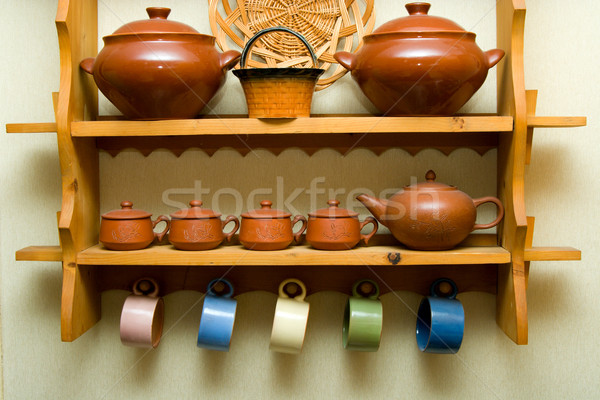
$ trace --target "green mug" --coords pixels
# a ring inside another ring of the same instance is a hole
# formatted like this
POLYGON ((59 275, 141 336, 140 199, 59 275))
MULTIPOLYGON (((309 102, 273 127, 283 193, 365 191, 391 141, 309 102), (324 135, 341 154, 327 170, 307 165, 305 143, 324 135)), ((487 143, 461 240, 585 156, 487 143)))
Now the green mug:
POLYGON ((352 289, 352 296, 348 299, 345 309, 343 328, 343 347, 349 350, 362 351, 377 351, 379 347, 382 331, 382 317, 383 313, 381 300, 378 300, 379 290, 377 283, 371 280, 365 279, 355 283, 352 289))

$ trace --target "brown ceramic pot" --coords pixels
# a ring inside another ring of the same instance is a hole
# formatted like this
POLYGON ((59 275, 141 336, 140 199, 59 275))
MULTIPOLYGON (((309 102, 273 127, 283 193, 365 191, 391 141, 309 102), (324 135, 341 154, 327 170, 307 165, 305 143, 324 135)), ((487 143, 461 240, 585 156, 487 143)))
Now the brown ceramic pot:
POLYGON ((364 36, 364 46, 355 54, 347 52, 337 52, 334 56, 339 63, 351 72, 352 76, 366 96, 384 115, 453 115, 466 103, 485 81, 488 70, 500 61, 504 55, 504 51, 499 49, 483 52, 475 43, 475 34, 467 31, 448 19, 427 15, 430 3, 411 3, 406 5, 410 16, 393 20, 384 24, 370 34, 364 36))
POLYGON ((335 200, 328 200, 329 207, 317 210, 308 214, 309 216, 307 226, 306 240, 313 247, 317 249, 328 250, 347 250, 356 246, 361 239, 367 244, 370 238, 377 232, 378 226, 377 221, 372 217, 367 217, 362 223, 358 219, 358 214, 345 209, 339 208, 339 201, 335 200), (365 235, 361 234, 362 228, 369 223, 373 224, 373 228, 371 232, 365 235))
POLYGON ((415 185, 405 187, 403 191, 395 194, 388 200, 377 199, 363 194, 357 197, 381 223, 388 228, 396 239, 408 247, 420 250, 446 250, 454 247, 468 236, 473 230, 490 228, 496 226, 504 216, 504 209, 500 200, 494 197, 486 197, 473 199, 455 187, 435 182, 436 177, 434 171, 427 171, 426 181, 415 185), (497 217, 493 222, 486 224, 475 224, 477 214, 476 207, 487 202, 495 203, 499 211, 497 217))
POLYGON ((279 250, 287 248, 294 241, 299 242, 303 233, 306 229, 307 222, 305 217, 300 215, 295 216, 293 220, 290 219, 291 214, 281 210, 271 209, 272 201, 261 201, 261 209, 254 210, 243 214, 242 215, 239 239, 243 246, 252 250, 279 250), (302 226, 298 232, 293 233, 293 226, 302 220, 302 226))
POLYGON ((82 60, 81 67, 87 72, 92 74, 99 89, 126 117, 133 119, 154 119, 195 118, 224 83, 227 70, 231 69, 239 60, 240 52, 232 50, 219 54, 215 47, 215 37, 199 33, 188 25, 168 20, 169 8, 152 7, 147 9, 150 19, 131 22, 120 28, 112 34, 104 37, 104 47, 95 60, 93 58, 82 60))
POLYGON ((170 215, 171 219, 171 227, 169 233, 169 240, 177 249, 184 250, 205 250, 212 249, 220 245, 225 238, 229 242, 239 227, 239 221, 235 216, 231 215, 227 216, 225 220, 220 219, 221 214, 216 213, 211 210, 201 208, 202 202, 198 200, 194 200, 190 202, 190 208, 180 210, 170 215), (234 228, 227 234, 223 233, 223 228, 230 222, 234 222, 234 228))
POLYGON ((99 237, 100 242, 108 249, 113 250, 137 250, 145 248, 151 244, 156 237, 161 242, 170 227, 170 221, 166 216, 162 215, 153 221, 150 213, 140 210, 133 209, 133 204, 128 201, 122 201, 120 210, 114 210, 102 215, 99 237), (159 233, 154 233, 153 228, 160 222, 166 222, 165 229, 159 233))

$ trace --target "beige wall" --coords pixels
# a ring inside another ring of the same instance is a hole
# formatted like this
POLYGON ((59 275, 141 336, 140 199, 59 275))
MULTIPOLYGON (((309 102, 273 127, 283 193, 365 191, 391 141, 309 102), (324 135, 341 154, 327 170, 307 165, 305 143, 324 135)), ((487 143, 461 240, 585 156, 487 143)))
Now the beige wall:
MULTIPOLYGON (((194 340, 201 309, 201 293, 181 292, 166 296, 166 331, 159 348, 149 353, 120 345, 118 327, 120 308, 128 292, 112 291, 102 295, 102 320, 74 343, 60 342, 60 306, 61 272, 59 263, 14 262, 14 251, 29 245, 58 244, 55 213, 60 207, 60 175, 54 134, 0 134, 1 171, 0 260, 3 393, 7 399, 44 398, 110 399, 119 398, 412 398, 598 398, 600 366, 595 351, 600 345, 598 287, 600 280, 597 200, 600 196, 598 150, 598 135, 600 41, 594 28, 600 7, 597 1, 585 0, 572 7, 559 0, 529 0, 526 27, 526 88, 539 90, 538 115, 587 115, 589 127, 573 129, 536 129, 532 162, 526 173, 527 214, 537 216, 534 245, 571 245, 583 250, 582 262, 532 263, 528 294, 529 346, 515 346, 495 324, 495 296, 479 293, 460 293, 467 317, 463 346, 456 356, 421 355, 414 340, 415 311, 420 297, 407 291, 384 295, 385 321, 380 351, 373 354, 353 354, 342 349, 340 335, 345 294, 326 292, 309 297, 312 308, 304 352, 296 357, 269 353, 268 345, 275 295, 259 292, 239 296, 238 318, 229 354, 197 350, 194 340)), ((213 193, 224 186, 238 189, 244 198, 256 187, 275 188, 278 176, 283 178, 285 194, 297 187, 307 187, 313 177, 325 177, 322 187, 352 189, 364 186, 378 192, 408 184, 412 175, 420 178, 429 167, 437 170, 441 181, 456 184, 474 197, 495 192, 495 150, 481 156, 465 148, 446 156, 432 149, 412 157, 401 150, 391 150, 378 157, 365 150, 356 150, 345 157, 325 149, 310 157, 293 148, 276 157, 260 149, 246 157, 224 149, 211 158, 198 150, 189 150, 179 159, 162 150, 145 159, 136 152, 125 152, 114 158, 101 153, 101 211, 113 209, 125 197, 154 214, 172 212, 177 208, 162 199, 166 190, 192 188, 198 180, 213 193)), ((50 92, 58 90, 58 49, 53 22, 57 1, 4 2, 2 28, 0 118, 2 124, 13 122, 44 122, 53 120, 50 92)), ((433 0, 432 14, 447 16, 478 34, 477 43, 486 50, 495 44, 494 1, 433 0)), ((364 112, 366 103, 348 76, 329 89, 316 94, 313 109, 317 112, 364 112)), ((124 22, 142 18, 147 1, 100 0, 100 35, 108 34, 124 22)), ((202 32, 210 32, 204 1, 161 1, 173 9, 172 18, 192 24, 202 32)), ((232 77, 213 105, 217 112, 244 112, 244 101, 236 79, 232 77)), ((495 110, 494 73, 466 110, 486 112, 495 110)), ((405 14, 401 1, 377 0, 378 24, 405 14)), ((292 204, 301 213, 314 209, 307 195, 302 195, 292 204)), ((236 212, 233 203, 223 203, 222 212, 236 212)), ((180 202, 189 201, 191 194, 169 197, 180 202)), ((103 102, 102 112, 110 112, 112 107, 103 102)))

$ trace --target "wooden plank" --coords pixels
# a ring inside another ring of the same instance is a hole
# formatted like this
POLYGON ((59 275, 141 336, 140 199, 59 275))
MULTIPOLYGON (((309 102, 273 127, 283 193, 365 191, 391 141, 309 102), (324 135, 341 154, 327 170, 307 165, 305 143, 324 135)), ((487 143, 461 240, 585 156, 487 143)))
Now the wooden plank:
POLYGON ((582 116, 533 116, 527 116, 527 123, 528 127, 537 128, 558 128, 579 127, 586 126, 587 122, 587 118, 582 116))
POLYGON ((562 261, 581 260, 581 251, 572 247, 533 247, 525 250, 525 261, 562 261))
POLYGON ((56 123, 52 122, 46 123, 18 123, 6 124, 6 133, 48 133, 57 132, 57 127, 56 123))
POLYGON ((30 246, 19 250, 15 253, 16 261, 62 261, 62 251, 60 246, 30 246))
POLYGON ((230 266, 261 265, 318 265, 322 266, 341 265, 455 265, 478 264, 500 264, 510 262, 510 253, 501 247, 496 246, 482 247, 460 247, 445 251, 423 251, 409 250, 399 246, 358 247, 348 251, 331 251, 315 250, 306 245, 292 246, 286 249, 277 251, 256 251, 248 250, 239 245, 222 246, 216 249, 205 251, 180 251, 169 245, 156 245, 143 250, 131 251, 110 251, 99 244, 79 253, 77 263, 81 265, 161 265, 165 266, 180 265, 194 266, 199 265, 221 265, 230 266))
POLYGON ((185 136, 194 135, 215 136, 226 135, 317 134, 340 133, 439 132, 511 132, 513 127, 512 116, 463 116, 441 117, 387 117, 365 116, 320 117, 287 119, 262 119, 219 116, 218 118, 205 118, 182 120, 138 121, 73 121, 72 126, 72 136, 77 137, 162 136, 185 136))
MULTIPOLYGON (((537 98, 538 90, 526 90, 527 117, 528 123, 530 118, 535 116, 535 114, 537 103, 537 98)), ((531 160, 531 155, 533 140, 534 127, 528 125, 527 130, 526 153, 526 165, 529 165, 531 160)))

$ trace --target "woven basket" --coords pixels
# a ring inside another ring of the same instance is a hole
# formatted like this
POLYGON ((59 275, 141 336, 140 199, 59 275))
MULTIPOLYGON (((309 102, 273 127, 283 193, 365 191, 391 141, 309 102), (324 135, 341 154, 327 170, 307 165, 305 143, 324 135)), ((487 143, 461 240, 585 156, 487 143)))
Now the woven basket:
POLYGON ((312 60, 316 64, 316 56, 313 49, 303 36, 287 28, 281 27, 271 27, 258 32, 246 45, 243 50, 240 62, 242 68, 232 71, 240 80, 245 94, 250 118, 286 118, 309 117, 310 113, 312 98, 318 78, 324 73, 324 69, 314 68, 268 68, 246 69, 252 49, 259 37, 272 32, 284 32, 296 36, 307 48, 312 60))
MULTIPOLYGON (((338 51, 356 52, 362 45, 362 37, 372 32, 375 21, 374 0, 213 0, 209 0, 209 16, 212 33, 223 51, 232 49, 241 50, 246 42, 258 32, 268 27, 284 26, 303 35, 315 50, 318 62, 314 66, 326 71, 317 82, 316 90, 322 90, 328 87, 348 72, 332 56, 338 51)), ((305 66, 310 65, 310 57, 304 46, 287 35, 276 32, 259 41, 254 50, 255 58, 249 61, 249 67, 262 68, 305 66)))

